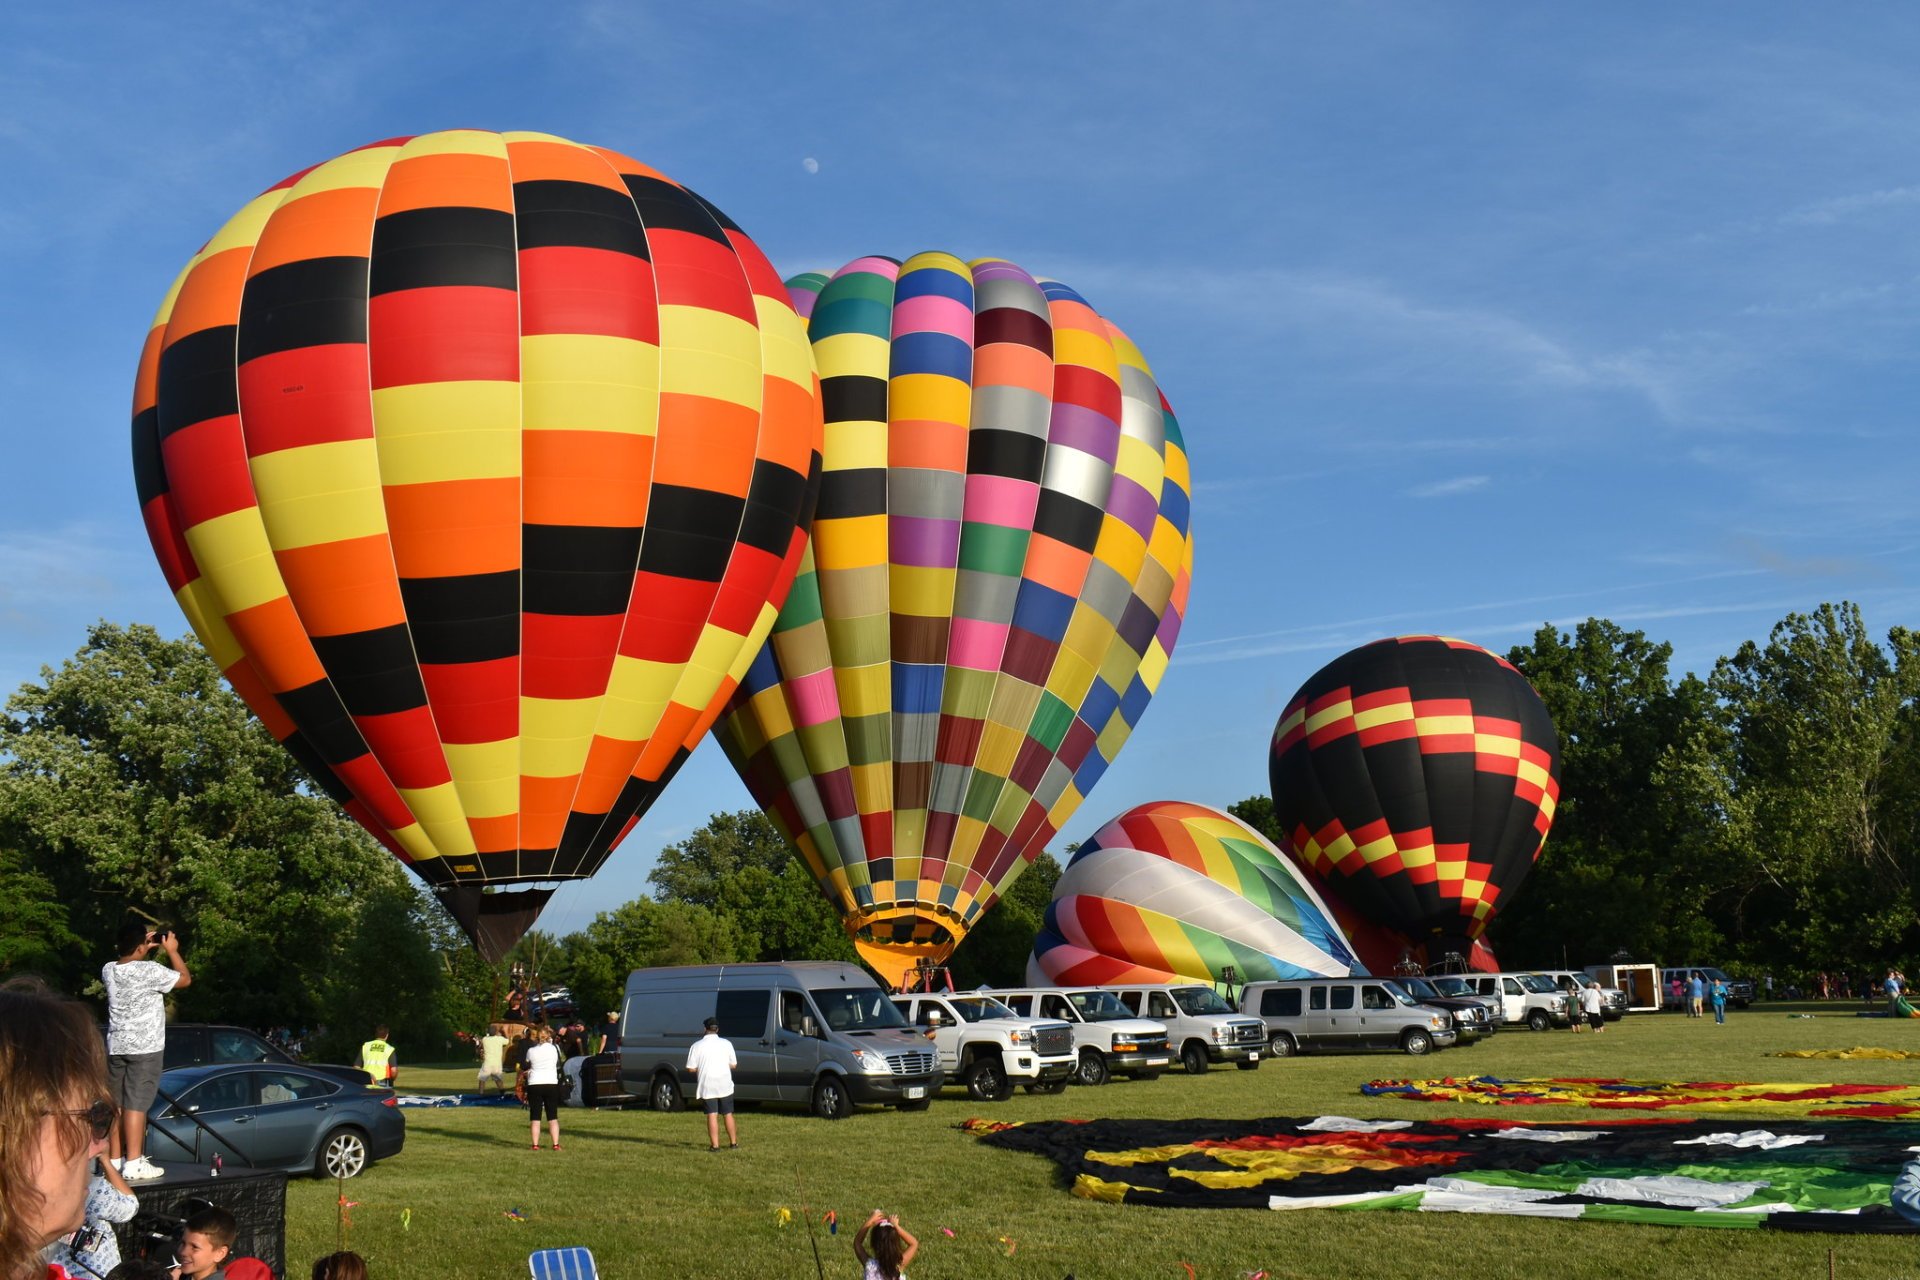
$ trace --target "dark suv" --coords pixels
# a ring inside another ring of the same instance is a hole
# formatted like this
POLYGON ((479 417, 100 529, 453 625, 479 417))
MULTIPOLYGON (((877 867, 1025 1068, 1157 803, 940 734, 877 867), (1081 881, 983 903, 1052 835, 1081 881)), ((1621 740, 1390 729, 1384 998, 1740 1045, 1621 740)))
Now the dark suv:
MULTIPOLYGON (((236 1026, 186 1023, 167 1025, 162 1069, 170 1071, 179 1068, 244 1063, 299 1064, 298 1060, 253 1031, 236 1026)), ((319 1064, 304 1064, 309 1068, 354 1084, 370 1084, 370 1076, 357 1068, 319 1064)))

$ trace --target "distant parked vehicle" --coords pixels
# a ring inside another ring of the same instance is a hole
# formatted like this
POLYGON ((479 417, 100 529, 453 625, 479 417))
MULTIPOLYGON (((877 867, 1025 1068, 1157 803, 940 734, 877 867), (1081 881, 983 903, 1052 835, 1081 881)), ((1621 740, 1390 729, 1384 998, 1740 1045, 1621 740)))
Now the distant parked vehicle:
POLYGON ((963 1085, 976 1101, 1001 1101, 1009 1097, 1015 1084, 1023 1084, 1030 1093, 1052 1094, 1063 1092, 1077 1065, 1071 1026, 1063 1021, 1021 1018, 991 995, 972 993, 894 995, 893 1003, 912 1024, 924 1028, 933 1042, 948 1083, 963 1085))
POLYGON ((1491 1031, 1501 1030, 1508 1024, 1504 999, 1490 995, 1481 994, 1478 986, 1467 977, 1455 974, 1430 974, 1425 978, 1443 995, 1450 998, 1478 998, 1487 1007, 1491 1031))
POLYGON ((1450 1011, 1417 1002, 1389 978, 1316 978, 1248 983, 1241 995, 1241 1011, 1262 1018, 1269 1032, 1269 1053, 1279 1058, 1314 1049, 1345 1050, 1394 1047, 1415 1056, 1454 1045, 1458 1039, 1450 1011))
POLYGON ((1241 1070, 1256 1070, 1266 1046, 1266 1030, 1259 1019, 1241 1016, 1209 985, 1195 984, 1116 986, 1104 988, 1114 993, 1133 1012, 1167 1027, 1169 1051, 1176 1054, 1186 1074, 1204 1074, 1212 1063, 1231 1063, 1241 1070))
POLYGON ((1663 969, 1662 974, 1662 985, 1665 996, 1663 1007, 1667 1009, 1686 1009, 1688 981, 1693 973, 1700 973, 1709 999, 1713 984, 1717 979, 1726 985, 1728 1002, 1738 1008, 1748 1008, 1755 996, 1755 985, 1752 980, 1733 978, 1717 967, 1702 965, 1663 969))
POLYGON ((1096 988, 1045 988, 994 990, 993 995, 1021 1016, 1062 1020, 1072 1025, 1078 1061, 1074 1083, 1087 1086, 1104 1085, 1113 1073, 1128 1075, 1137 1080, 1153 1080, 1163 1073, 1170 1061, 1166 1026, 1157 1022, 1138 1018, 1113 993, 1096 988))
MULTIPOLYGON (((1579 1002, 1587 981, 1597 981, 1585 972, 1568 970, 1542 970, 1534 972, 1555 984, 1558 989, 1569 998, 1570 1013, 1577 1015, 1583 1007, 1579 1002)), ((1628 1011, 1628 996, 1619 988, 1601 984, 1600 988, 1603 1001, 1602 1014, 1605 1021, 1617 1021, 1628 1011)))
POLYGON ((372 1079, 366 1072, 350 1066, 304 1063, 263 1037, 246 1028, 217 1024, 174 1023, 167 1025, 162 1070, 213 1065, 253 1063, 298 1065, 333 1076, 347 1083, 368 1084, 372 1079))
POLYGON ((1507 1024, 1523 1024, 1535 1031, 1568 1026, 1571 1020, 1568 997, 1550 980, 1531 973, 1508 972, 1495 974, 1475 973, 1460 976, 1479 994, 1504 1001, 1507 1024))
POLYGON ((162 1072, 161 1096, 150 1113, 146 1151, 156 1164, 210 1165, 218 1156, 224 1164, 340 1178, 356 1177, 372 1162, 399 1154, 405 1142, 405 1121, 392 1091, 348 1083, 317 1068, 273 1062, 184 1068, 162 1072))
POLYGON ((1488 1000, 1471 995, 1447 995, 1436 984, 1436 980, 1418 976, 1397 976, 1389 980, 1416 1003, 1449 1011, 1452 1018, 1458 1047, 1468 1045, 1494 1033, 1496 1029, 1488 1000))

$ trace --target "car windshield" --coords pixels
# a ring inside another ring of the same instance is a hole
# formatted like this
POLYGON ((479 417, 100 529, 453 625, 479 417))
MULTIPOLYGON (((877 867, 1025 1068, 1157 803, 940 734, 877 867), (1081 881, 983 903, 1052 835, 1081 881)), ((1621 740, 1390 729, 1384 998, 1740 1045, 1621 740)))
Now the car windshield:
POLYGON ((1441 993, 1434 984, 1423 978, 1415 977, 1402 977, 1394 980, 1392 984, 1415 1001, 1439 997, 1441 993))
MULTIPOLYGON (((889 997, 877 987, 817 989, 809 993, 830 1028, 837 1031, 860 1031, 907 1027, 906 1021, 889 997)), ((758 1017, 764 1018, 764 1010, 758 1017)))
POLYGON ((1524 987, 1531 991, 1538 993, 1553 993, 1559 991, 1557 985, 1551 980, 1535 974, 1523 974, 1518 976, 1519 980, 1524 987))
POLYGON ((1709 967, 1701 967, 1700 972, 1707 981, 1719 981, 1729 983, 1733 981, 1725 972, 1717 968, 1709 967))
POLYGON ((1137 1016, 1112 993, 1105 991, 1070 992, 1068 998, 1083 1018, 1090 1022, 1130 1019, 1137 1016))
POLYGON ((983 997, 954 998, 949 1001, 956 1013, 962 1020, 970 1023, 990 1019, 1012 1018, 1017 1016, 1010 1008, 994 999, 983 997))
POLYGON ((1477 994, 1466 980, 1458 977, 1441 976, 1430 979, 1431 984, 1443 994, 1449 996, 1472 996, 1477 994))
POLYGON ((1203 1015, 1230 1014, 1236 1011, 1214 990, 1207 987, 1184 987, 1172 989, 1171 996, 1178 1006, 1186 1015, 1203 1015))

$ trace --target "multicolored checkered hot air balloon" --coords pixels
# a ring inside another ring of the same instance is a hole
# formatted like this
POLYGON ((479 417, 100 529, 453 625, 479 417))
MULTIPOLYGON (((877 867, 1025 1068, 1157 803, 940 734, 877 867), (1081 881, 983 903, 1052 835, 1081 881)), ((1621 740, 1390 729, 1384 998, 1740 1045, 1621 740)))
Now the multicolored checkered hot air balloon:
POLYGON ((133 449, 139 497, 153 546, 182 610, 241 696, 327 791, 435 889, 484 952, 496 956, 530 924, 551 889, 483 894, 489 886, 590 876, 711 726, 770 627, 798 568, 817 483, 823 422, 804 326, 761 251, 713 205, 621 154, 540 134, 451 131, 375 143, 292 176, 245 205, 185 267, 158 312, 141 359, 134 398, 133 449))
POLYGON ((1361 914, 1426 944, 1431 962, 1452 951, 1465 957, 1497 908, 1527 877, 1550 828, 1558 793, 1558 737, 1544 704, 1523 675, 1507 661, 1474 644, 1436 636, 1408 636, 1374 642, 1344 655, 1314 674, 1288 704, 1271 741, 1270 774, 1275 813, 1290 850, 1361 914))
POLYGON ((1238 983, 1364 973, 1329 909, 1292 862, 1251 827, 1227 813, 1198 804, 1162 800, 1138 806, 1107 823, 1076 851, 1056 886, 1028 966, 1029 982, 1077 986, 1180 981, 1221 982, 1230 966, 1238 983))
POLYGON ((1007 262, 924 253, 902 263, 876 256, 790 282, 821 372, 827 427, 819 506, 807 559, 765 651, 753 662, 717 735, 756 798, 788 835, 838 907, 863 957, 896 983, 914 962, 943 960, 1073 812, 1122 747, 1162 677, 1186 604, 1191 566, 1188 463, 1177 424, 1138 349, 1067 286, 1038 280, 1007 262))

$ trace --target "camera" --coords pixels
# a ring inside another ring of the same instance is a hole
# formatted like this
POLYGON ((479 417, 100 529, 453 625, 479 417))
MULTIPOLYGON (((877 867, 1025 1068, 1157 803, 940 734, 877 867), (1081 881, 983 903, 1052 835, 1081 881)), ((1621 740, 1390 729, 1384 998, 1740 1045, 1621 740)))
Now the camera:
POLYGON ((173 935, 173 930, 168 927, 162 926, 155 928, 152 932, 152 941, 156 944, 164 944, 169 937, 173 935))

